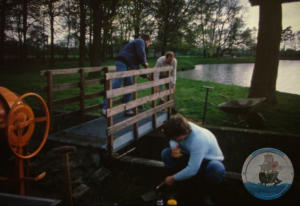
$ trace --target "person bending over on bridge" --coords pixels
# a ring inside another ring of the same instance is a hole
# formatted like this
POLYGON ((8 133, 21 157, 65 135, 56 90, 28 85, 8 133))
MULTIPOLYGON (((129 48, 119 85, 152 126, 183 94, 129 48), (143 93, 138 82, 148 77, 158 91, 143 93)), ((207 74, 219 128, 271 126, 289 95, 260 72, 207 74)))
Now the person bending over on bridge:
MULTIPOLYGON (((146 69, 148 66, 145 49, 151 44, 151 39, 149 35, 142 35, 141 38, 138 38, 130 42, 123 47, 119 52, 116 58, 115 64, 116 66, 116 71, 119 72, 130 70, 134 70, 139 69, 139 64, 143 65, 146 69)), ((133 78, 131 77, 126 77, 124 78, 118 78, 113 80, 112 87, 113 89, 118 88, 122 85, 123 81, 124 82, 126 87, 133 84, 133 78)), ((102 105, 102 112, 105 116, 106 114, 107 105, 107 101, 105 98, 102 105)), ((130 101, 131 97, 131 94, 127 94, 123 96, 126 103, 130 101)), ((124 113, 127 115, 132 115, 135 113, 131 110, 128 110, 124 113)))
MULTIPOLYGON (((173 67, 173 71, 172 71, 171 75, 173 78, 172 82, 171 83, 171 88, 174 89, 175 89, 176 85, 176 77, 177 61, 175 57, 174 52, 170 51, 169 51, 167 52, 166 52, 165 56, 162 56, 157 59, 155 67, 159 68, 160 67, 171 66, 173 67)), ((159 75, 159 77, 160 79, 168 77, 168 72, 161 72, 159 75)), ((162 90, 162 85, 160 85, 159 89, 162 90)), ((158 79, 158 76, 156 76, 155 79, 158 79)), ((168 88, 168 84, 166 84, 167 89, 168 88)))
POLYGON ((164 133, 170 140, 170 147, 163 149, 161 153, 161 156, 166 168, 171 169, 169 170, 175 173, 165 178, 164 183, 169 186, 173 185, 175 182, 195 178, 199 184, 201 190, 210 190, 209 188, 213 189, 215 185, 220 183, 223 179, 225 175, 225 168, 222 162, 224 158, 223 154, 214 135, 208 130, 188 121, 182 116, 179 113, 170 118, 164 127, 164 133))

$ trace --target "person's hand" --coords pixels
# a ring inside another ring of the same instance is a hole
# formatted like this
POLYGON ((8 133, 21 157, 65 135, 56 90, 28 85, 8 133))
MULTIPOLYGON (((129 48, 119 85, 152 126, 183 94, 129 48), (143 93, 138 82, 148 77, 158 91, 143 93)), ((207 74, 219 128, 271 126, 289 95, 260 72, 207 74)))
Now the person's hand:
POLYGON ((164 181, 165 184, 169 186, 172 186, 173 185, 175 181, 174 176, 167 176, 164 181))
POLYGON ((181 149, 179 145, 174 148, 172 150, 171 156, 174 158, 178 158, 182 157, 181 149))
POLYGON ((175 92, 176 87, 175 83, 174 85, 173 83, 173 89, 175 92))
POLYGON ((149 66, 150 65, 146 62, 144 65, 145 68, 148 68, 149 66))
POLYGON ((147 79, 150 81, 152 81, 152 77, 149 75, 147 75, 147 79))

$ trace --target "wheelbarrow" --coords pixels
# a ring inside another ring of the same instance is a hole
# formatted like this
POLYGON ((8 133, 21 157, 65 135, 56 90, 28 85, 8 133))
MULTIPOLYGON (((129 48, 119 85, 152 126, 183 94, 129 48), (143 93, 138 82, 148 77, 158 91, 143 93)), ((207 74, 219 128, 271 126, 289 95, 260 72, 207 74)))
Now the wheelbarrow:
POLYGON ((222 103, 216 106, 219 108, 219 109, 227 113, 238 116, 241 120, 238 124, 242 123, 246 123, 246 126, 252 128, 256 129, 260 129, 264 128, 264 124, 265 120, 263 116, 259 113, 258 114, 257 110, 263 103, 266 99, 267 98, 264 97, 260 98, 254 98, 234 99, 230 100, 222 103))

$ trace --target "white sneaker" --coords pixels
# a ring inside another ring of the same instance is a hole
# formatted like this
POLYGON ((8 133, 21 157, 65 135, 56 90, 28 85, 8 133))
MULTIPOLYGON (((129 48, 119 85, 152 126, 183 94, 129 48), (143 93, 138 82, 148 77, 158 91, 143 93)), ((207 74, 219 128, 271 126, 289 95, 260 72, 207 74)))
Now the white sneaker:
POLYGON ((107 111, 107 110, 103 108, 101 111, 102 111, 102 115, 105 115, 106 117, 107 111))

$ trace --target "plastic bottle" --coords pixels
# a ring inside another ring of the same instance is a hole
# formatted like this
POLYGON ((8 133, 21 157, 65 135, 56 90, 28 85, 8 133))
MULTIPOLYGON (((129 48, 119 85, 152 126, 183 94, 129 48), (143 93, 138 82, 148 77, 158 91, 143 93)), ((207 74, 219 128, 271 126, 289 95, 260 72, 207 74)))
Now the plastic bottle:
POLYGON ((174 199, 170 199, 167 201, 167 205, 170 206, 177 206, 177 201, 174 199))
POLYGON ((164 206, 164 200, 161 193, 158 193, 158 197, 156 201, 156 206, 164 206))

